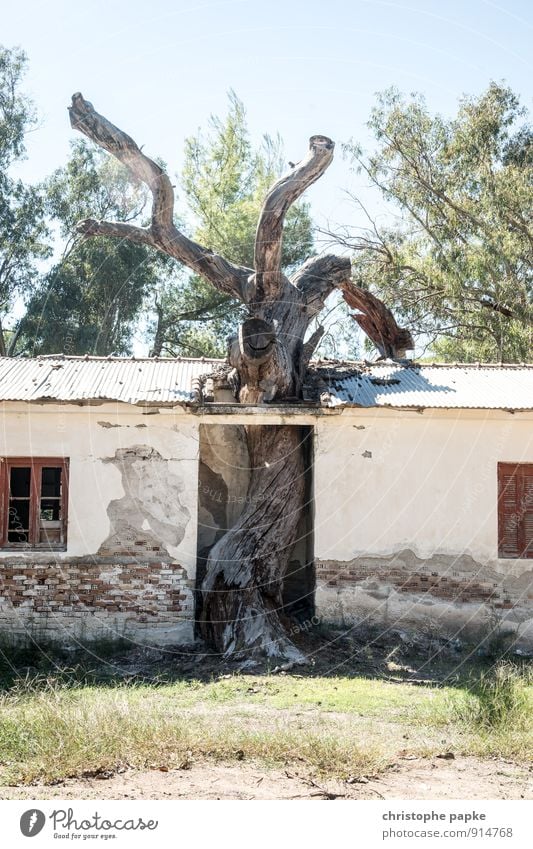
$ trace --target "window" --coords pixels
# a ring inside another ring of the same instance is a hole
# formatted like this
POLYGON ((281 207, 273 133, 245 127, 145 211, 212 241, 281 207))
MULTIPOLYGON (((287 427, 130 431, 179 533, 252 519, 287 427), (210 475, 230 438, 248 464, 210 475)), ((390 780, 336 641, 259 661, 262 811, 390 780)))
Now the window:
POLYGON ((533 464, 524 463, 520 464, 498 463, 498 556, 502 558, 533 558, 533 464))
POLYGON ((68 492, 68 460, 63 458, 0 458, 0 546, 8 548, 29 548, 60 549, 65 547, 66 543, 68 492))

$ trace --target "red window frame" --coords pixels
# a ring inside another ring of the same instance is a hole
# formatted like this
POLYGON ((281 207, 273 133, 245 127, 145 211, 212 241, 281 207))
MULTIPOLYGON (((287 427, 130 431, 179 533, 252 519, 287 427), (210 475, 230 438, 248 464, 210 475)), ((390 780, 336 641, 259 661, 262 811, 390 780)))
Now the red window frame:
POLYGON ((67 524, 69 473, 69 459, 53 457, 0 457, 0 548, 4 548, 17 550, 26 549, 65 550, 67 541, 67 524), (41 496, 40 485, 43 468, 61 468, 62 472, 61 497, 61 540, 56 543, 38 541, 40 536, 39 509, 41 496), (18 467, 27 467, 31 468, 29 507, 29 542, 14 542, 8 540, 8 524, 10 469, 18 467))
POLYGON ((528 478, 533 479, 533 463, 508 463, 498 462, 498 557, 505 559, 533 559, 533 501, 530 494, 533 490, 528 478), (512 552, 513 544, 509 542, 509 535, 516 533, 516 543, 512 552), (513 482, 513 487, 509 486, 510 478, 513 482))

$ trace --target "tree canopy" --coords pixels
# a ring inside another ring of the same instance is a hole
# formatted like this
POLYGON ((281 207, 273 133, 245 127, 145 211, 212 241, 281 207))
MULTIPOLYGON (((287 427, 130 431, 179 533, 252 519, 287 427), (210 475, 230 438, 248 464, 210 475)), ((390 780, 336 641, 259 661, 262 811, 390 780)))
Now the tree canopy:
POLYGON ((368 123, 378 147, 367 156, 358 144, 350 143, 345 147, 355 166, 391 205, 398 223, 383 227, 367 212, 368 226, 362 233, 346 228, 336 234, 340 242, 354 251, 353 271, 360 284, 382 296, 425 345, 431 344, 433 352, 442 359, 464 361, 527 361, 532 355, 532 248, 531 191, 533 171, 532 132, 523 121, 526 112, 510 89, 493 83, 479 98, 463 98, 456 116, 448 120, 430 113, 421 95, 406 98, 393 89, 381 95, 368 123))
POLYGON ((19 324, 13 316, 13 308, 16 301, 27 294, 35 283, 39 272, 38 263, 50 255, 49 234, 45 216, 44 196, 38 187, 28 186, 12 175, 12 166, 25 157, 25 135, 36 123, 35 111, 30 101, 20 90, 27 63, 25 53, 18 49, 7 49, 0 46, 0 355, 5 356, 14 352, 20 332, 19 324))
POLYGON ((45 184, 48 214, 58 226, 64 245, 62 257, 42 278, 27 305, 22 337, 29 352, 35 354, 63 352, 71 354, 91 353, 101 355, 131 353, 132 335, 144 303, 164 271, 166 263, 163 258, 147 248, 124 240, 114 243, 104 239, 85 241, 73 238, 75 223, 83 217, 92 216, 98 218, 110 216, 121 222, 138 221, 143 215, 147 198, 146 187, 132 180, 126 168, 108 155, 83 140, 76 140, 71 147, 71 155, 65 167, 57 170, 45 184))
MULTIPOLYGON (((340 227, 334 235, 342 250, 351 254, 354 277, 362 288, 385 300, 417 338, 417 349, 444 360, 529 361, 533 342, 531 189, 533 165, 533 133, 517 96, 506 86, 493 83, 480 97, 463 97, 455 117, 432 115, 421 95, 404 96, 392 88, 380 95, 368 123, 377 145, 371 154, 352 141, 343 147, 357 170, 387 203, 378 217, 354 197, 354 203, 367 215, 366 228, 340 227)), ((28 59, 20 49, 0 48, 0 356, 61 352, 76 353, 126 354, 138 347, 142 336, 151 355, 224 356, 227 338, 243 319, 243 305, 223 291, 217 291, 199 274, 176 267, 149 245, 73 237, 74 224, 84 218, 141 224, 149 214, 146 186, 112 156, 84 140, 73 142, 68 162, 40 185, 28 185, 13 175, 15 165, 25 157, 25 135, 36 126, 36 109, 21 88, 28 59)), ((178 181, 178 224, 194 239, 238 265, 253 268, 256 224, 267 190, 286 168, 281 140, 267 135, 255 147, 250 140, 244 105, 231 91, 226 116, 211 116, 208 127, 186 140, 184 165, 178 181)), ((282 269, 288 275, 314 252, 313 225, 308 204, 300 200, 288 209, 284 223, 282 269)), ((331 318, 315 317, 326 329, 320 349, 327 354, 353 354, 357 343, 342 295, 337 290, 328 306, 331 318)))

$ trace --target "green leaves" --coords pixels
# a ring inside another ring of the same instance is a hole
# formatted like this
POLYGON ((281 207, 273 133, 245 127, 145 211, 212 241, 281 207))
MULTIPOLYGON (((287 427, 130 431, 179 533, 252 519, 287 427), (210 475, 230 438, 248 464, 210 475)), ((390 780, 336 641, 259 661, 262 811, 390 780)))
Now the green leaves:
POLYGON ((20 83, 26 70, 27 58, 24 52, 18 48, 8 49, 0 45, 0 170, 3 176, 10 165, 25 154, 24 138, 27 131, 35 124, 36 116, 33 105, 29 99, 20 92, 20 83))
POLYGON ((100 149, 83 140, 76 140, 71 143, 71 155, 66 165, 56 171, 46 183, 48 212, 59 222, 62 235, 67 239, 71 236, 77 222, 85 218, 92 217, 98 220, 105 219, 127 221, 139 218, 143 213, 149 200, 149 193, 145 186, 134 180, 126 167, 100 149))
POLYGON ((24 141, 25 133, 35 124, 35 113, 32 104, 20 91, 20 85, 25 71, 26 55, 18 49, 9 50, 0 46, 0 356, 13 353, 18 338, 16 322, 9 320, 14 305, 33 287, 37 274, 37 262, 50 255, 49 233, 45 218, 45 205, 42 191, 37 187, 26 186, 21 180, 13 177, 10 171, 11 166, 23 157, 25 152, 24 141))
POLYGON ((357 168, 367 176, 392 207, 398 223, 388 230, 373 225, 365 234, 351 238, 355 249, 354 270, 364 285, 371 286, 401 315, 438 356, 460 360, 527 360, 531 355, 533 313, 532 308, 531 257, 532 239, 530 191, 532 178, 531 131, 519 123, 525 113, 511 89, 493 83, 479 98, 462 98, 456 117, 450 120, 430 114, 420 95, 405 99, 393 89, 381 95, 369 123, 379 144, 375 152, 366 158, 355 144, 346 146, 357 168))
POLYGON ((144 247, 125 242, 116 242, 102 238, 94 238, 78 246, 46 275, 41 286, 30 301, 23 326, 29 354, 64 352, 70 355, 85 353, 102 355, 131 353, 132 332, 146 295, 156 281, 153 264, 144 247))
POLYGON ((71 144, 71 155, 66 165, 56 171, 46 183, 47 211, 58 224, 61 235, 67 240, 61 260, 45 275, 29 300, 19 340, 19 347, 31 355, 61 352, 76 354, 117 355, 131 353, 133 333, 146 299, 166 270, 170 260, 133 242, 96 238, 84 241, 72 238, 76 222, 85 217, 104 218, 121 221, 136 220, 143 212, 149 196, 145 187, 132 181, 127 169, 107 154, 81 140, 71 144))

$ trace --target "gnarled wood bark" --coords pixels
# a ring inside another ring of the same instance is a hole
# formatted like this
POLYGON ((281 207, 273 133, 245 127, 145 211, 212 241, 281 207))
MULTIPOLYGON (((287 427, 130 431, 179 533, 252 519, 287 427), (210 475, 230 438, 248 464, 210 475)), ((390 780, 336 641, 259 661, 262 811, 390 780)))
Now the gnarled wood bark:
MULTIPOLYGON (((312 136, 307 156, 273 186, 265 199, 256 234, 254 270, 238 266, 184 236, 174 224, 174 194, 170 180, 158 164, 144 154, 133 139, 102 116, 78 93, 73 96, 70 111, 71 125, 127 165, 134 177, 149 186, 153 197, 151 225, 146 228, 115 222, 87 220, 78 223, 78 231, 86 237, 100 235, 133 240, 165 252, 211 282, 220 291, 231 295, 248 305, 249 315, 228 345, 228 359, 233 367, 232 381, 241 403, 253 404, 300 398, 305 369, 323 331, 319 327, 304 344, 308 327, 334 289, 340 289, 348 303, 360 311, 355 317, 384 356, 394 356, 412 344, 408 332, 399 328, 390 312, 378 299, 352 282, 350 259, 333 254, 309 259, 290 280, 281 271, 283 222, 290 205, 323 174, 333 158, 334 144, 327 136, 312 136)), ((298 426, 252 426, 247 428, 252 474, 245 507, 238 523, 219 540, 210 554, 203 590, 202 630, 207 640, 222 653, 262 654, 300 661, 301 657, 283 630, 279 617, 283 576, 303 506, 304 490, 304 458, 298 426)))
POLYGON ((246 427, 251 469, 251 476, 243 512, 235 525, 215 545, 209 555, 206 574, 202 587, 203 597, 202 630, 207 640, 225 655, 282 657, 292 661, 303 661, 301 653, 291 644, 280 622, 279 615, 282 608, 282 580, 294 544, 304 501, 305 476, 302 429, 295 426, 256 426, 246 427))
POLYGON ((350 281, 346 281, 341 285, 344 299, 349 305, 359 311, 356 315, 352 316, 378 349, 382 357, 389 358, 400 358, 405 356, 406 351, 414 347, 410 332, 406 329, 399 327, 389 309, 369 291, 361 289, 350 281))
POLYGON ((280 178, 269 191, 263 205, 259 220, 256 234, 254 260, 255 270, 255 302, 259 308, 265 302, 271 302, 279 298, 283 287, 281 268, 282 240, 284 219, 289 208, 308 187, 322 175, 333 159, 334 143, 326 136, 316 135, 310 138, 308 155, 292 169, 290 173, 280 178))

